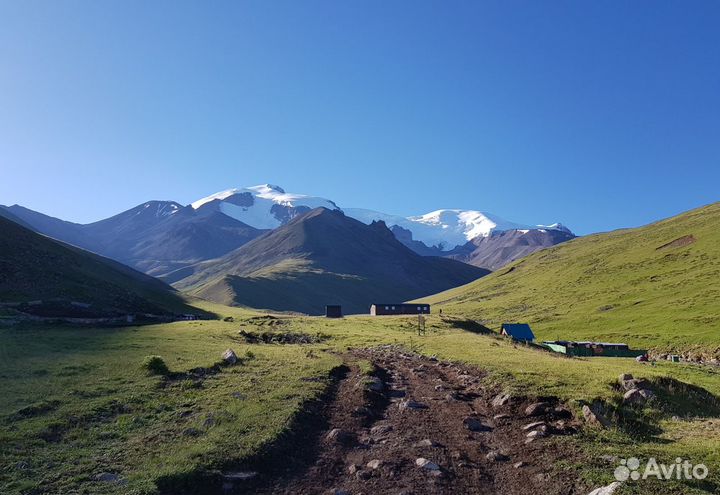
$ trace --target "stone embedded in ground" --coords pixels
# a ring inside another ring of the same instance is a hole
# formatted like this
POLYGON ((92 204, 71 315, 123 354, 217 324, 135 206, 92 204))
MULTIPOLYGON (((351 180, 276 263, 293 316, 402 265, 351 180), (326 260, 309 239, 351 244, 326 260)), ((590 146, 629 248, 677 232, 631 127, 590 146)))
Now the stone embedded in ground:
POLYGON ((513 466, 516 470, 517 469, 521 468, 527 465, 526 464, 526 463, 522 461, 520 461, 513 464, 513 466))
POLYGON ((537 402, 529 405, 525 410, 525 416, 536 416, 544 414, 550 409, 550 405, 546 402, 537 402))
POLYGON ((377 469, 382 466, 383 462, 382 460, 378 459, 373 459, 366 464, 366 467, 373 470, 377 469))
POLYGON ((492 428, 484 424, 476 418, 472 417, 466 417, 463 421, 463 423, 468 430, 475 432, 479 432, 490 431, 492 428))
POLYGON ((621 486, 621 482, 615 481, 609 485, 595 489, 587 495, 611 495, 621 486))
POLYGON ((95 481, 111 483, 116 483, 120 481, 120 476, 116 474, 112 473, 103 472, 98 474, 93 477, 95 481))
POLYGON ((415 447, 433 447, 437 446, 436 442, 431 441, 433 440, 428 439, 424 439, 420 441, 419 441, 414 444, 415 447))
POLYGON ((485 456, 488 461, 497 462, 505 461, 509 459, 509 457, 508 456, 496 451, 491 451, 485 456))
POLYGON ((547 424, 543 421, 538 421, 536 422, 530 423, 522 427, 522 431, 527 431, 547 424))
POLYGON ((494 408, 498 408, 506 405, 510 402, 511 398, 512 398, 510 394, 506 393, 502 393, 498 395, 492 400, 491 404, 494 408))
POLYGON ((193 428, 188 428, 183 431, 183 435, 188 436, 195 437, 201 435, 201 431, 197 429, 193 428))
POLYGON ((631 389, 626 392, 623 397, 623 403, 633 405, 637 405, 641 406, 645 404, 649 398, 650 398, 654 395, 652 391, 645 389, 631 389))
POLYGON ((650 385, 649 381, 645 379, 631 379, 625 381, 621 383, 622 387, 627 391, 634 389, 645 389, 651 386, 650 385))
POLYGON ((582 409, 583 415, 587 423, 596 426, 600 426, 604 428, 608 428, 612 425, 608 418, 605 417, 601 410, 600 406, 596 404, 592 404, 591 406, 585 404, 582 409))
POLYGON ((347 468, 347 470, 348 474, 353 475, 358 471, 359 467, 358 465, 354 464, 350 464, 347 468))
POLYGON ((427 459, 423 458, 417 458, 415 462, 417 467, 431 471, 439 471, 440 469, 439 465, 427 459))
POLYGON ((393 430, 393 426, 389 424, 385 424, 383 423, 381 424, 377 424, 370 429, 370 433, 373 435, 382 435, 388 433, 393 430))
POLYGON ((326 436, 327 440, 336 442, 345 445, 353 443, 355 436, 351 433, 346 431, 339 428, 333 428, 326 436))
POLYGON ((416 410, 427 409, 428 405, 408 399, 399 402, 398 407, 401 411, 408 409, 416 410))
POLYGON ((546 434, 544 431, 540 430, 533 430, 526 435, 528 439, 529 438, 537 438, 546 436, 546 434))
POLYGON ((232 349, 229 348, 224 351, 222 355, 222 359, 226 364, 233 365, 237 363, 238 362, 238 358, 236 354, 232 349))
POLYGON ((509 414, 503 413, 501 414, 497 414, 493 416, 493 418, 494 420, 507 419, 511 417, 511 415, 509 414))

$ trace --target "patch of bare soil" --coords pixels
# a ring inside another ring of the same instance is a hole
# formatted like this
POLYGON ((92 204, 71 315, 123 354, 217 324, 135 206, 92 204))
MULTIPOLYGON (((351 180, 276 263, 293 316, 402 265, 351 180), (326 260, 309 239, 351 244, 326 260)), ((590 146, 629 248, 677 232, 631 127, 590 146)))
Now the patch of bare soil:
POLYGON ((302 446, 272 460, 273 473, 261 471, 250 481, 226 484, 225 489, 230 493, 289 494, 474 494, 566 494, 587 493, 586 486, 577 480, 575 472, 554 467, 560 461, 578 462, 580 454, 567 442, 556 442, 557 435, 574 434, 577 424, 568 410, 551 398, 543 400, 509 397, 485 388, 483 374, 479 370, 412 354, 392 346, 352 351, 346 358, 351 370, 338 384, 336 392, 321 413, 326 419, 305 452, 302 446), (358 359, 370 360, 377 368, 373 376, 363 375, 352 362, 358 359), (285 472, 278 464, 288 463, 285 472), (290 460, 296 457, 305 461, 290 460))
POLYGON ((656 250, 661 250, 666 249, 683 247, 687 246, 696 242, 696 238, 692 235, 688 235, 681 237, 674 240, 656 248, 656 250))

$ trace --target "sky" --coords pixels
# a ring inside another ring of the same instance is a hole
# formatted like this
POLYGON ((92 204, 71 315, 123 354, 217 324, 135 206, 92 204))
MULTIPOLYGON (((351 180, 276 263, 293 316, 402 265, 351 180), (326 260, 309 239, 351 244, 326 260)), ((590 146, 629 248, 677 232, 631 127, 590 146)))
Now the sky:
POLYGON ((223 189, 267 183, 278 184, 288 191, 328 197, 344 207, 363 207, 404 216, 443 208, 479 209, 519 223, 544 224, 562 222, 580 234, 640 225, 720 199, 720 2, 710 1, 412 1, 155 1, 0 0, 0 204, 19 204, 57 217, 82 223, 100 220, 153 198, 187 203, 223 189))

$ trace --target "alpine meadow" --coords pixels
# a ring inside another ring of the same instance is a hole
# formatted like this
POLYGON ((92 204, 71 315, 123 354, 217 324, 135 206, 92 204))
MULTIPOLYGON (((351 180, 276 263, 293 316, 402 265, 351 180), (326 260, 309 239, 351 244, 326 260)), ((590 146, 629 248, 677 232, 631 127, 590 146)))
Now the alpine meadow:
POLYGON ((176 2, 0 1, 0 219, 0 495, 676 495, 720 494, 720 95, 720 6, 714 2, 492 2, 226 1, 176 2))

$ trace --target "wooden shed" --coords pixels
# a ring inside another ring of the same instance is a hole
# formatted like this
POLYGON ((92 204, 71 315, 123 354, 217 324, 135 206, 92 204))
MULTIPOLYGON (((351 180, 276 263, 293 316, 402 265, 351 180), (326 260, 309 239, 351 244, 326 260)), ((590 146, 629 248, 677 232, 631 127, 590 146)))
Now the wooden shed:
POLYGON ((342 308, 340 305, 326 305, 325 308, 326 311, 325 316, 328 318, 341 318, 343 317, 342 308))

